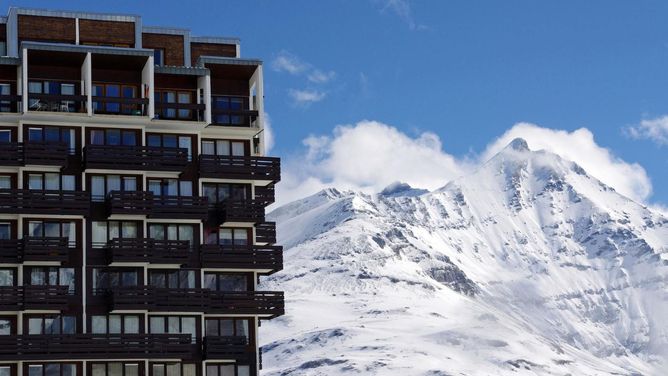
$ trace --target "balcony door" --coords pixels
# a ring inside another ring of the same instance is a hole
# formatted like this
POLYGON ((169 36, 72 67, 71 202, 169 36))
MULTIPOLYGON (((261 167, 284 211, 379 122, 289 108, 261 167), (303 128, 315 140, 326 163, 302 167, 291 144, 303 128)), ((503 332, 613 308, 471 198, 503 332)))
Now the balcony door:
POLYGON ((30 125, 25 129, 24 139, 29 142, 42 143, 61 143, 67 146, 69 154, 72 155, 77 154, 78 145, 77 138, 77 130, 73 128, 49 126, 34 126, 30 125))
POLYGON ((195 136, 189 135, 161 134, 147 134, 146 139, 146 145, 152 147, 177 148, 182 148, 187 150, 189 159, 193 158, 192 157, 193 151, 193 147, 195 136))
POLYGON ((242 201, 251 198, 251 185, 249 184, 212 183, 202 183, 202 194, 207 197, 209 203, 220 203, 228 200, 237 201, 242 201))
POLYGON ((193 196, 193 182, 189 180, 182 180, 170 178, 150 178, 148 181, 148 190, 156 196, 193 196))
POLYGON ((27 178, 27 188, 31 190, 42 190, 65 191, 74 191, 77 187, 77 176, 73 175, 66 175, 58 173, 27 172, 26 172, 27 178))
POLYGON ((248 141, 240 140, 212 140, 202 140, 202 154, 206 155, 229 156, 245 156, 249 155, 250 147, 248 141))
POLYGON ((107 195, 113 191, 132 192, 142 189, 137 185, 141 183, 141 176, 125 175, 114 175, 110 174, 108 175, 89 175, 90 179, 89 184, 91 192, 91 198, 93 201, 100 202, 105 200, 107 195))

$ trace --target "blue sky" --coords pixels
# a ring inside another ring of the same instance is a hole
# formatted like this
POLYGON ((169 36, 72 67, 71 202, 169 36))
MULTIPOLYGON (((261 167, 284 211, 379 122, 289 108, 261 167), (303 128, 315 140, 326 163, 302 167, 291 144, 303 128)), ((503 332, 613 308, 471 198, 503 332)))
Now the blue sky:
MULTIPOLYGON (((141 14, 144 24, 188 27, 197 35, 240 36, 242 56, 264 59, 266 107, 277 140, 271 154, 294 159, 304 154, 303 139, 317 140, 319 135, 336 139, 331 130, 339 124, 355 124, 365 119, 387 123, 409 138, 419 139, 426 131, 437 135, 446 153, 462 160, 482 153, 517 122, 529 122, 544 127, 572 132, 583 127, 590 130, 597 146, 611 150, 612 158, 641 165, 651 180, 654 193, 643 198, 648 203, 668 204, 668 145, 661 145, 661 137, 668 134, 668 119, 651 123, 631 137, 627 128, 668 114, 668 5, 667 1, 450 1, 358 0, 318 1, 190 1, 147 2, 127 1, 102 2, 88 1, 58 1, 57 8, 141 14)), ((54 1, 2 1, 6 8, 10 5, 53 9, 54 1)))

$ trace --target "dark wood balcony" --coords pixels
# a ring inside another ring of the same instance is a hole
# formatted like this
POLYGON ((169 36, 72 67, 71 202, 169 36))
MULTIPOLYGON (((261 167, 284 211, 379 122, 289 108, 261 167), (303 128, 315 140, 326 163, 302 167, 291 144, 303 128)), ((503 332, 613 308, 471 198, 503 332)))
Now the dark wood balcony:
POLYGON ((110 240, 107 244, 107 251, 109 263, 120 263, 127 262, 132 263, 145 262, 159 264, 183 264, 187 262, 192 254, 189 241, 169 240, 160 240, 149 238, 117 238, 110 240))
POLYGON ((79 112, 81 113, 86 112, 87 95, 46 94, 42 93, 29 93, 28 97, 30 101, 29 108, 30 111, 64 112, 68 113, 79 112))
POLYGON ((204 112, 206 107, 204 103, 184 103, 162 102, 155 102, 155 111, 157 119, 170 120, 193 121, 204 121, 204 112))
POLYGON ((214 108, 211 110, 212 114, 212 125, 217 126, 251 127, 254 127, 259 114, 259 112, 255 110, 231 109, 214 108))
POLYGON ((149 215, 153 209, 154 196, 152 192, 144 191, 112 191, 107 196, 106 201, 109 214, 122 214, 145 215, 149 215))
POLYGON ((265 206, 275 203, 275 184, 270 184, 266 186, 255 186, 255 200, 263 202, 265 206))
POLYGON ((124 170, 159 171, 174 171, 178 172, 183 171, 188 163, 188 150, 184 148, 156 147, 148 146, 121 146, 89 145, 84 148, 84 160, 85 168, 115 169, 124 170))
POLYGON ((227 200, 218 204, 217 203, 218 213, 218 223, 233 222, 246 222, 255 223, 264 222, 265 216, 265 203, 257 200, 227 200))
POLYGON ((280 179, 280 158, 270 157, 244 156, 231 156, 199 155, 199 168, 201 177, 210 178, 240 179, 253 180, 265 180, 277 183, 280 179))
POLYGON ((276 237, 276 222, 262 222, 255 224, 256 243, 267 244, 274 244, 277 242, 276 237))
POLYGON ((197 288, 187 289, 158 288, 150 286, 131 287, 117 288, 109 292, 110 297, 109 301, 111 310, 147 310, 153 312, 201 312, 213 314, 239 314, 258 315, 274 317, 284 314, 284 297, 283 292, 265 292, 259 291, 237 292, 223 292, 197 288))
POLYGON ((148 98, 115 97, 103 96, 93 96, 93 108, 95 114, 129 115, 136 116, 143 116, 147 115, 147 110, 149 102, 148 98))
POLYGON ((89 192, 79 191, 39 190, 15 189, 0 189, 0 213, 23 214, 45 214, 68 215, 88 215, 90 206, 90 197, 89 192))
POLYGON ((211 245, 203 244, 200 249, 200 255, 202 267, 261 270, 265 273, 271 274, 283 269, 283 250, 281 246, 248 246, 247 248, 217 245, 211 245))
POLYGON ((12 264, 20 262, 22 252, 23 244, 23 239, 0 239, 0 263, 10 263, 12 264))
POLYGON ((67 309, 69 297, 67 286, 2 286, 0 289, 0 311, 42 310, 62 310, 67 309))
POLYGON ((0 336, 0 360, 44 360, 87 359, 143 359, 147 358, 156 359, 193 359, 194 357, 191 335, 186 334, 61 334, 59 335, 24 335, 0 336))
POLYGON ((247 337, 243 336, 205 336, 203 343, 203 355, 205 360, 221 359, 241 361, 247 361, 254 358, 255 354, 255 350, 254 346, 250 346, 247 337))
POLYGON ((167 196, 161 195, 153 197, 153 207, 150 216, 152 218, 194 219, 205 220, 208 215, 208 203, 206 197, 192 196, 167 196))
POLYGON ((11 142, 13 143, 4 143, 0 144, 0 165, 5 166, 45 165, 52 166, 59 166, 63 167, 67 165, 69 153, 67 145, 63 143, 39 143, 35 142, 25 143, 11 142))
POLYGON ((22 100, 22 95, 14 95, 8 94, 6 95, 0 95, 0 112, 12 113, 16 113, 21 112, 20 104, 22 100))
POLYGON ((31 261, 45 261, 64 262, 69 260, 69 253, 70 251, 68 239, 63 237, 23 237, 22 262, 31 261))

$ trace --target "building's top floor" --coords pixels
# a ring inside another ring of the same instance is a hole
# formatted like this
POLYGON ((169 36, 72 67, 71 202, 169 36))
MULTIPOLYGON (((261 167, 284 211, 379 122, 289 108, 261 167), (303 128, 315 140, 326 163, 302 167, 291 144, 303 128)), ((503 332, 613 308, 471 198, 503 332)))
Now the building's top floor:
POLYGON ((50 10, 10 7, 8 15, 0 18, 0 56, 20 57, 21 43, 26 42, 41 42, 65 44, 96 46, 119 47, 135 49, 149 49, 154 51, 154 63, 158 65, 191 67, 203 64, 198 60, 203 56, 211 56, 233 58, 240 58, 239 38, 230 37, 194 37, 188 29, 168 27, 143 26, 141 16, 136 15, 50 10))

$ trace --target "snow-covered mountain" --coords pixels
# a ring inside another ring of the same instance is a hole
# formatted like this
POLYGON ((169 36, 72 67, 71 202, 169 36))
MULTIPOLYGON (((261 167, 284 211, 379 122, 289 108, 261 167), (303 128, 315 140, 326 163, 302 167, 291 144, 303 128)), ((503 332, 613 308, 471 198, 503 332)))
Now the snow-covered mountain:
POLYGON ((434 192, 423 192, 398 183, 376 195, 330 189, 274 210, 269 217, 278 222, 279 240, 285 247, 285 269, 263 282, 262 289, 286 290, 286 316, 262 324, 264 375, 500 375, 511 374, 568 375, 668 375, 668 218, 616 193, 574 163, 544 151, 530 151, 525 141, 517 139, 473 174, 454 181, 434 192))

